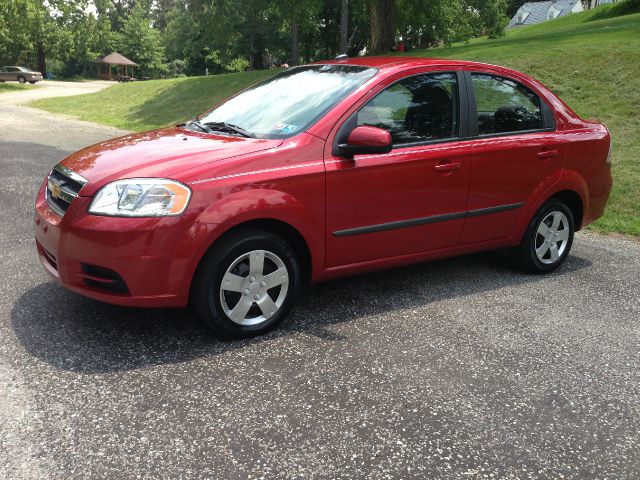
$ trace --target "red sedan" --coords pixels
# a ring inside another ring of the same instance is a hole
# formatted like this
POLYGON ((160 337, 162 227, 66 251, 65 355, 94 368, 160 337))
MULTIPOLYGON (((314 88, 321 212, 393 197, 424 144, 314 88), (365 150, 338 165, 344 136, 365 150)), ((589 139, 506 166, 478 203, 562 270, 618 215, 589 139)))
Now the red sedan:
POLYGON ((532 273, 547 273, 560 266, 570 251, 575 231, 602 216, 611 189, 610 136, 606 126, 581 119, 546 87, 524 74, 498 66, 440 59, 356 58, 306 65, 288 70, 242 92, 186 124, 109 140, 70 155, 53 168, 38 192, 35 216, 37 249, 45 269, 66 288, 98 300, 128 306, 178 307, 190 304, 219 336, 240 337, 261 333, 281 322, 293 305, 302 285, 352 274, 508 246, 518 266, 532 273))

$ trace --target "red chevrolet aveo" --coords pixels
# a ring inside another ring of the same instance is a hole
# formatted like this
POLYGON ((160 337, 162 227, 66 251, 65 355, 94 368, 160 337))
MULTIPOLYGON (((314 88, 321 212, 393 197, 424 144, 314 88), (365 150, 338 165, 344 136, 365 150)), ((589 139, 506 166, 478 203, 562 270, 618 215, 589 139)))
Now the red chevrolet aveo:
POLYGON ((45 269, 68 289, 98 300, 127 306, 180 307, 189 304, 219 336, 236 337, 255 335, 275 326, 286 316, 303 284, 374 270, 509 246, 517 263, 529 273, 554 271, 570 253, 574 232, 602 215, 611 189, 610 134, 603 124, 584 121, 542 84, 516 71, 486 64, 435 59, 357 58, 294 67, 242 92, 186 124, 109 140, 70 155, 53 168, 38 192, 35 215, 37 248, 45 269))

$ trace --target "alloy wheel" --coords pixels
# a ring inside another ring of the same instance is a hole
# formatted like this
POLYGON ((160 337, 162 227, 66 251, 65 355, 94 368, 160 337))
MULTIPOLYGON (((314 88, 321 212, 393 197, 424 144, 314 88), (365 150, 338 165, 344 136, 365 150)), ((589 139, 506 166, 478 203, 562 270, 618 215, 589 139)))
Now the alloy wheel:
POLYGON ((219 292, 222 309, 229 319, 237 324, 245 326, 253 326, 267 321, 278 313, 285 301, 289 288, 289 273, 285 264, 279 256, 267 250, 253 250, 242 255, 234 260, 227 269, 222 279, 219 292))
POLYGON ((550 265, 555 263, 561 258, 565 251, 569 242, 570 230, 570 225, 567 217, 562 211, 552 211, 543 218, 538 227, 535 236, 534 246, 537 258, 541 262, 546 265, 550 265))

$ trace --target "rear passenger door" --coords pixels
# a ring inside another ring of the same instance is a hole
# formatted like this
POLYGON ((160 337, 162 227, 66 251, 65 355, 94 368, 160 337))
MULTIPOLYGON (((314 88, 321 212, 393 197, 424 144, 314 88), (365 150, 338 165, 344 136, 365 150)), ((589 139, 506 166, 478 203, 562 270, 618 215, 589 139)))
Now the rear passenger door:
POLYGON ((560 175, 566 147, 556 138, 554 117, 551 110, 533 89, 512 78, 481 71, 465 72, 467 81, 470 109, 470 129, 474 138, 472 142, 473 160, 466 219, 461 238, 461 244, 474 243, 498 239, 510 235, 523 207, 541 185, 546 184, 555 175, 560 175))

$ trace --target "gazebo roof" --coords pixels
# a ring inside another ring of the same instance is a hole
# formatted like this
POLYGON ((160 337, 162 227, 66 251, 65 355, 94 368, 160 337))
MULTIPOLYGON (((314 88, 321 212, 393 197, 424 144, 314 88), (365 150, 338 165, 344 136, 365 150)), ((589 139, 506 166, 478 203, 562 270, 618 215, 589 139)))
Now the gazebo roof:
POLYGON ((101 59, 97 60, 97 63, 101 63, 113 65, 126 65, 137 66, 137 64, 120 54, 116 52, 112 52, 101 59))

